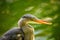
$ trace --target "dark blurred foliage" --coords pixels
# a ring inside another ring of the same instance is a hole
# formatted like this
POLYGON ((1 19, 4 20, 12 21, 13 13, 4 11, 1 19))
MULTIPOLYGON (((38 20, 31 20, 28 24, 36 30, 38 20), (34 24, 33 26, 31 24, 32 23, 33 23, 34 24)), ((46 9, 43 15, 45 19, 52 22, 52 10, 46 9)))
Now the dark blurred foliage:
POLYGON ((0 35, 1 35, 11 28, 17 26, 17 23, 21 16, 27 13, 33 14, 34 15, 38 17, 39 18, 44 19, 42 20, 46 20, 49 21, 50 19, 52 24, 51 25, 37 24, 32 24, 30 25, 34 26, 35 30, 35 34, 36 40, 60 40, 60 0, 0 0, 0 35))

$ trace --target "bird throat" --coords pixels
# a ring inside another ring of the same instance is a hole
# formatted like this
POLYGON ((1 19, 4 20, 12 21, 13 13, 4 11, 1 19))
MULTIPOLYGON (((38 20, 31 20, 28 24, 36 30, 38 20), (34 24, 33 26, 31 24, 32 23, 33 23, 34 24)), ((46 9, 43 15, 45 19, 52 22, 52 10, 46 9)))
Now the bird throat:
POLYGON ((21 29, 22 28, 23 31, 25 35, 23 36, 25 36, 24 40, 33 40, 34 38, 34 28, 29 25, 28 24, 27 22, 29 21, 26 19, 21 19, 18 21, 18 25, 21 29))
POLYGON ((27 26, 27 21, 28 20, 24 19, 21 18, 18 22, 18 26, 21 27, 25 26, 26 24, 27 26))

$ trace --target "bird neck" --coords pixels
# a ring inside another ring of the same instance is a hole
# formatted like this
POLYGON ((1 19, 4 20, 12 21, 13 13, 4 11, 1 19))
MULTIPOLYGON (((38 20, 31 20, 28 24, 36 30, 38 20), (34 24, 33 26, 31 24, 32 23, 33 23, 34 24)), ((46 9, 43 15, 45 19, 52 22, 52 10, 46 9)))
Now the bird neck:
POLYGON ((18 26, 21 27, 26 25, 27 24, 27 20, 22 18, 18 21, 18 26))

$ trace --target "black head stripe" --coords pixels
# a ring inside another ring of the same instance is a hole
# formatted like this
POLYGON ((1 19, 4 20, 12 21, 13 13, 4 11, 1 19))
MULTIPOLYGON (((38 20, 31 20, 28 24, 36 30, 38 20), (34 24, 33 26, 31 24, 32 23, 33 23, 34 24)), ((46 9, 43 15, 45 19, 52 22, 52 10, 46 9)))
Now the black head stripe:
POLYGON ((26 14, 21 18, 31 18, 36 17, 30 14, 26 14))

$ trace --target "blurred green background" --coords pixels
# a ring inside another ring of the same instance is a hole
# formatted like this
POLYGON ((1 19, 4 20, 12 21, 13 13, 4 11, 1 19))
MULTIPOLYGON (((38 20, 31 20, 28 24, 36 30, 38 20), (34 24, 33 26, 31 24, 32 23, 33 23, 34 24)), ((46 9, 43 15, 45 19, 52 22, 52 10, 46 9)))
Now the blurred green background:
POLYGON ((52 23, 52 25, 36 24, 29 24, 32 25, 34 27, 35 31, 34 35, 35 33, 35 40, 60 40, 60 0, 0 0, 0 36, 8 30, 13 27, 17 27, 17 23, 21 16, 27 13, 33 14, 34 15, 41 19, 48 20, 46 21, 51 21, 52 23))

